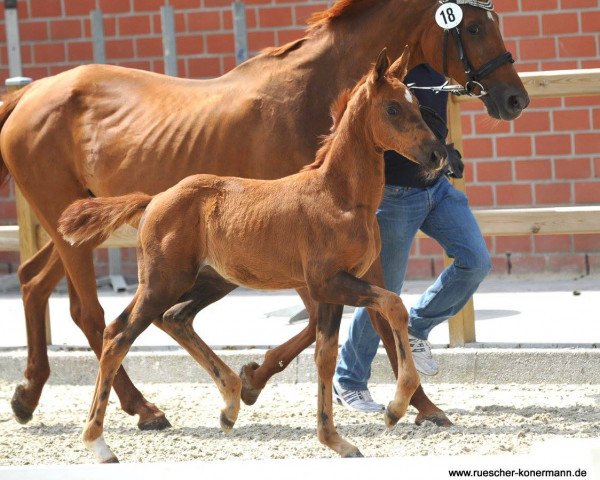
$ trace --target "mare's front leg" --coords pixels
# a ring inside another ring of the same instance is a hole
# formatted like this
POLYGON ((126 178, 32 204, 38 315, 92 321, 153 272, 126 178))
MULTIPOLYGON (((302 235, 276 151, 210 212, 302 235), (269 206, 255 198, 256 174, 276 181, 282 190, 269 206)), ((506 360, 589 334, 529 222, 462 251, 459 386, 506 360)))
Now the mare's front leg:
POLYGON ((308 285, 311 295, 316 301, 348 305, 368 307, 382 314, 391 327, 395 339, 398 370, 397 386, 395 396, 386 409, 385 420, 388 427, 394 426, 405 413, 411 398, 420 384, 419 376, 415 368, 409 343, 407 330, 408 314, 401 300, 396 294, 357 278, 346 272, 339 272, 329 279, 323 280, 320 272, 315 272, 314 280, 309 279, 308 285))
MULTIPOLYGON (((418 410, 418 413, 414 423, 421 425, 424 421, 429 421, 439 426, 449 427, 453 425, 444 412, 431 401, 424 391, 422 385, 419 386, 411 398, 410 404, 418 410)), ((373 309, 369 309, 368 312, 374 328, 381 338, 385 348, 396 377, 398 376, 398 364, 393 333, 389 323, 384 319, 380 313, 373 309)), ((365 280, 377 286, 384 287, 384 282, 380 259, 374 262, 369 271, 363 278, 365 280)))

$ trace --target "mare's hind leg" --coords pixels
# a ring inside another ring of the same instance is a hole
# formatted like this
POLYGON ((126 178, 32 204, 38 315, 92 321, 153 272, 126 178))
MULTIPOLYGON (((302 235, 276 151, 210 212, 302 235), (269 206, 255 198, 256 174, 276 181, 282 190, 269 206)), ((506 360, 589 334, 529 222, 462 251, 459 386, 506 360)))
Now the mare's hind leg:
POLYGON ((255 362, 251 362, 242 367, 240 375, 243 381, 242 396, 242 400, 248 405, 254 404, 262 390, 270 378, 275 374, 284 370, 294 358, 315 341, 317 319, 317 309, 315 304, 310 297, 306 288, 302 288, 297 290, 307 309, 309 316, 309 322, 302 331, 281 345, 267 351, 263 362, 260 366, 255 362))
POLYGON ((39 251, 20 266, 18 272, 21 288, 25 314, 28 351, 27 364, 24 374, 25 381, 17 386, 11 401, 11 406, 16 419, 20 423, 26 423, 31 419, 39 400, 43 388, 50 374, 50 370, 47 353, 45 315, 49 298, 54 288, 64 274, 59 255, 53 247, 53 242, 49 242, 39 251))
POLYGON ((225 404, 221 411, 220 420, 221 429, 226 433, 231 431, 237 419, 240 407, 240 395, 242 383, 238 375, 229 368, 195 332, 192 325, 193 317, 178 321, 171 318, 167 319, 165 314, 162 319, 154 323, 179 343, 210 375, 220 392, 225 404))
POLYGON ((418 374, 415 368, 408 340, 407 324, 408 320, 408 314, 400 298, 395 294, 386 290, 359 279, 346 272, 340 272, 327 280, 322 280, 322 272, 311 272, 308 285, 311 295, 316 301, 348 305, 368 307, 382 314, 385 319, 390 323, 396 343, 396 353, 398 361, 398 373, 396 393, 394 399, 388 406, 385 417, 386 425, 390 428, 403 416, 413 395, 420 383, 418 374))
POLYGON ((317 308, 317 321, 315 358, 318 374, 318 400, 317 423, 317 436, 322 443, 335 451, 343 457, 363 457, 358 448, 344 439, 337 432, 333 420, 332 395, 332 383, 337 357, 339 328, 343 311, 343 305, 320 303, 317 308))

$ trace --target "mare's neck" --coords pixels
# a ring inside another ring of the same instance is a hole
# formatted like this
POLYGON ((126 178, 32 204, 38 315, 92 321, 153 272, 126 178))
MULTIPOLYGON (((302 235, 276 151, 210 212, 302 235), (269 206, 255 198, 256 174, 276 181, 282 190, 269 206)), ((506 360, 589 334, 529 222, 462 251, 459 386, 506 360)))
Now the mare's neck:
POLYGON ((359 107, 346 112, 342 119, 321 167, 317 169, 317 175, 324 179, 325 187, 332 192, 341 208, 345 210, 350 210, 358 208, 365 208, 374 214, 381 201, 384 183, 384 170, 383 151, 377 148, 372 137, 366 121, 365 108, 359 107))

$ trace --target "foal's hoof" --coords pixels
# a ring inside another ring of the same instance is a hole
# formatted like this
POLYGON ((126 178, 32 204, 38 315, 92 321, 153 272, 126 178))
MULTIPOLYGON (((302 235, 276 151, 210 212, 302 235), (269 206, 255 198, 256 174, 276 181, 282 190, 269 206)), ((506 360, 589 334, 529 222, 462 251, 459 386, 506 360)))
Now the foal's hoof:
POLYGON ((24 395, 24 385, 18 385, 15 389, 15 391, 11 401, 11 407, 14 415, 17 422, 21 424, 25 424, 29 422, 32 418, 35 407, 33 408, 26 406, 22 399, 24 395))
POLYGON ((364 455, 360 452, 361 451, 357 449, 355 450, 342 456, 342 458, 364 458, 364 455))
POLYGON ((385 411, 384 418, 386 427, 389 429, 393 428, 398 422, 400 418, 399 416, 395 415, 392 411, 390 407, 390 405, 388 405, 385 411))
POLYGON ((221 428, 224 433, 230 433, 234 426, 236 420, 232 420, 228 418, 224 412, 221 412, 220 417, 220 424, 221 428))
POLYGON ((417 415, 415 421, 415 425, 420 426, 427 421, 431 422, 435 425, 441 427, 450 427, 454 425, 453 422, 448 419, 444 412, 440 411, 426 416, 417 415))
POLYGON ((106 460, 104 460, 99 463, 104 464, 120 463, 117 457, 115 456, 112 457, 106 460))
POLYGON ((250 362, 242 367, 240 371, 240 377, 242 381, 241 400, 247 405, 253 405, 256 401, 262 390, 262 388, 259 389, 254 387, 253 386, 250 381, 253 375, 253 372, 261 366, 255 362, 250 362))
POLYGON ((141 419, 138 423, 138 428, 141 430, 157 430, 155 431, 163 430, 172 426, 164 414, 163 415, 143 421, 141 419))

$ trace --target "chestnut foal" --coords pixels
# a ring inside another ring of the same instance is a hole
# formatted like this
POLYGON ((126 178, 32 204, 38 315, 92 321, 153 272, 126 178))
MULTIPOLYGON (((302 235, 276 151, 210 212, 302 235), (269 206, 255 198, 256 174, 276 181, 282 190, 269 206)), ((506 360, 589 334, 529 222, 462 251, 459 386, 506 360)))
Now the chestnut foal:
POLYGON ((316 161, 297 174, 277 180, 255 180, 194 174, 154 197, 140 192, 119 197, 78 200, 66 209, 59 222, 59 231, 70 244, 101 240, 124 222, 139 223, 138 255, 140 284, 131 304, 105 330, 99 372, 89 418, 83 434, 84 443, 103 463, 117 460, 103 438, 103 423, 112 381, 130 347, 139 334, 154 322, 188 351, 212 377, 225 402, 219 421, 224 432, 231 430, 239 413, 242 381, 195 333, 191 320, 180 323, 162 315, 193 287, 198 271, 207 264, 235 284, 261 289, 282 289, 307 287, 312 298, 319 306, 315 358, 318 371, 318 439, 344 457, 362 456, 359 450, 336 432, 332 412, 332 379, 337 353, 339 328, 343 305, 367 306, 382 314, 391 326, 395 337, 399 371, 395 395, 385 413, 385 424, 391 428, 403 416, 419 382, 408 342, 406 309, 397 295, 360 279, 380 253, 380 238, 375 212, 381 200, 384 179, 382 151, 395 149, 430 171, 441 166, 443 149, 421 119, 417 103, 401 81, 406 73, 408 51, 390 67, 385 49, 372 69, 351 92, 344 92, 332 106, 333 130, 317 154, 316 161))

